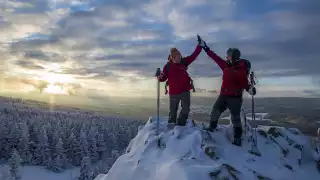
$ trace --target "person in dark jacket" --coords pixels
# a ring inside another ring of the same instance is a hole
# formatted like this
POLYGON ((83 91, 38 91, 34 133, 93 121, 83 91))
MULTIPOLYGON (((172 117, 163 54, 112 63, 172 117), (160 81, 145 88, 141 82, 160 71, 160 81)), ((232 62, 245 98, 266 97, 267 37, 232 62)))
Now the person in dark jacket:
POLYGON ((183 57, 179 50, 176 48, 171 48, 168 62, 163 68, 162 72, 158 78, 160 82, 168 81, 169 90, 169 99, 170 103, 168 124, 174 124, 180 126, 185 126, 189 115, 190 109, 190 91, 193 87, 191 83, 191 79, 187 71, 187 67, 198 57, 202 50, 201 46, 198 44, 195 49, 193 53, 189 56, 183 57), (181 111, 177 119, 177 115, 178 107, 181 100, 181 111))
POLYGON ((210 117, 210 124, 208 128, 209 131, 214 131, 217 126, 219 118, 224 111, 228 108, 231 114, 231 120, 233 125, 234 131, 234 136, 233 145, 241 146, 242 127, 241 122, 240 113, 243 100, 242 96, 243 94, 243 90, 245 90, 251 95, 255 95, 256 91, 255 87, 251 86, 248 80, 248 71, 247 66, 249 61, 240 58, 241 52, 236 48, 229 48, 227 51, 227 59, 226 61, 212 51, 201 38, 199 35, 198 38, 202 47, 207 54, 220 68, 223 72, 222 83, 220 94, 217 99, 213 106, 212 111, 210 117))

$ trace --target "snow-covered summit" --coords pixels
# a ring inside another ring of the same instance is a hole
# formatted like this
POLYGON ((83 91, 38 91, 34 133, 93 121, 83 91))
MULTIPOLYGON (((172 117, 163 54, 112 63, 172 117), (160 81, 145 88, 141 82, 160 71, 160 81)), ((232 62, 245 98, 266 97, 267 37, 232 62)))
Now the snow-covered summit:
POLYGON ((319 153, 313 148, 309 137, 302 135, 298 130, 279 127, 270 127, 264 126, 258 127, 255 134, 248 125, 245 133, 242 147, 232 145, 230 139, 232 130, 231 125, 220 125, 216 132, 210 133, 203 130, 201 125, 197 125, 189 119, 187 127, 176 127, 173 129, 167 129, 166 119, 160 119, 160 135, 156 137, 156 123, 155 118, 150 118, 143 128, 141 127, 136 137, 132 140, 127 148, 126 153, 120 156, 106 175, 98 175, 95 180, 193 180, 197 179, 201 180, 224 179, 251 180, 298 180, 302 179, 315 180, 320 180, 320 173, 317 168, 317 163, 319 167, 319 153), (252 137, 257 137, 257 141, 258 149, 261 154, 253 153, 249 153, 252 146, 252 137))

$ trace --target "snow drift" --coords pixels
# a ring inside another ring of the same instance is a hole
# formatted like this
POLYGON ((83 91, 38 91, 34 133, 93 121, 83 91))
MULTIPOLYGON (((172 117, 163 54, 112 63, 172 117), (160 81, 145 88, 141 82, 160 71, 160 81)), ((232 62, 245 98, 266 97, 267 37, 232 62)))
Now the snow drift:
POLYGON ((319 164, 319 152, 313 147, 309 137, 302 135, 297 129, 293 129, 281 127, 259 126, 254 132, 250 126, 246 126, 246 132, 243 137, 243 146, 239 147, 231 144, 232 125, 219 125, 216 132, 210 133, 204 131, 202 125, 196 125, 192 120, 188 120, 188 125, 185 127, 176 127, 173 129, 167 129, 166 119, 160 119, 160 135, 156 137, 156 123, 155 118, 150 118, 144 127, 139 128, 137 136, 132 140, 127 148, 126 153, 119 157, 107 174, 98 175, 95 180, 172 180, 176 179, 183 180, 193 180, 197 179, 205 180, 220 179, 253 180, 299 180, 303 179, 314 180, 320 180, 319 164), (260 153, 252 153, 252 137, 257 137, 257 146, 260 153))

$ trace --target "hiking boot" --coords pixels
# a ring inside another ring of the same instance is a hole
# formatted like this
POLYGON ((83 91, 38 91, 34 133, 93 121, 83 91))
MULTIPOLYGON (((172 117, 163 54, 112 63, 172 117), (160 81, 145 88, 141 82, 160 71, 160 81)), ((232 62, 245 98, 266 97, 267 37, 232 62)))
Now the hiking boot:
POLYGON ((184 122, 178 121, 176 124, 176 126, 186 126, 186 122, 184 122))
POLYGON ((211 121, 210 120, 209 127, 207 127, 213 131, 217 128, 217 122, 211 121))
POLYGON ((233 133, 235 138, 238 137, 242 137, 242 133, 243 133, 242 127, 234 127, 234 133, 233 133))
POLYGON ((167 126, 168 129, 175 129, 173 128, 177 125, 174 123, 168 123, 167 126))
POLYGON ((203 129, 210 132, 214 132, 215 129, 208 127, 203 129))
POLYGON ((241 138, 242 137, 234 137, 233 143, 232 144, 237 146, 241 146, 242 141, 241 138))

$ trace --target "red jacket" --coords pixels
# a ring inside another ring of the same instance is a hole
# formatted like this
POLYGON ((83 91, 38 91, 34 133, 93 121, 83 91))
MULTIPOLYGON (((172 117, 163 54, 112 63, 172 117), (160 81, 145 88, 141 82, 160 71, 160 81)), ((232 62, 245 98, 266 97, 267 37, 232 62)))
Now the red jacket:
POLYGON ((242 95, 243 89, 248 90, 249 86, 250 86, 247 75, 246 66, 245 62, 240 60, 237 65, 229 66, 228 67, 228 63, 212 51, 210 49, 207 53, 207 55, 213 59, 216 62, 223 72, 222 82, 221 91, 220 93, 226 95, 242 95))
POLYGON ((188 91, 192 89, 192 86, 190 82, 190 78, 188 73, 186 70, 186 66, 190 65, 198 56, 202 50, 201 46, 197 45, 197 46, 194 51, 190 56, 184 57, 183 56, 182 61, 184 61, 184 64, 180 63, 173 63, 172 61, 168 62, 169 66, 169 68, 165 67, 168 65, 166 64, 163 68, 162 74, 159 79, 162 82, 168 80, 169 90, 169 95, 181 94, 182 93, 188 91), (169 70, 169 72, 168 73, 168 68, 169 70))

